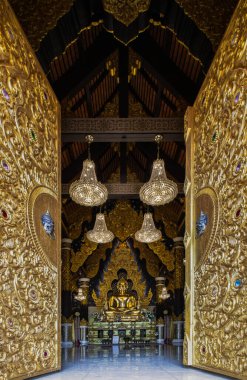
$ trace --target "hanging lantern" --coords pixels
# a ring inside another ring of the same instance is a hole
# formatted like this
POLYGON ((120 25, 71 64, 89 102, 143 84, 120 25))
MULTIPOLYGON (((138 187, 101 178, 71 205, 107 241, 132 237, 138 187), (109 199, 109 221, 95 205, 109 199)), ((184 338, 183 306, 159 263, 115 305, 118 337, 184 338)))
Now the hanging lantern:
POLYGON ((157 159, 153 163, 152 171, 151 175, 150 180, 141 187, 139 195, 142 202, 154 206, 158 206, 163 205, 170 202, 177 196, 178 192, 177 184, 167 178, 164 164, 164 160, 159 159, 159 145, 163 138, 161 135, 158 135, 154 138, 158 145, 158 152, 157 159))
POLYGON ((135 233, 135 239, 140 242, 147 243, 151 243, 161 239, 162 235, 160 230, 156 229, 154 223, 152 214, 149 212, 144 214, 144 218, 142 226, 140 230, 135 233))
POLYGON ((88 231, 86 234, 87 238, 91 241, 97 243, 106 243, 111 242, 114 238, 114 234, 110 231, 107 228, 105 220, 105 217, 103 213, 97 213, 96 215, 96 219, 95 224, 93 230, 88 231))
POLYGON ((89 158, 83 162, 83 167, 81 175, 79 180, 75 181, 70 185, 69 192, 70 196, 74 202, 84 206, 97 206, 101 205, 106 202, 108 196, 108 192, 106 187, 98 181, 95 170, 95 166, 94 162, 90 158, 90 145, 93 141, 93 137, 89 135, 85 138, 88 143, 88 152, 89 158))

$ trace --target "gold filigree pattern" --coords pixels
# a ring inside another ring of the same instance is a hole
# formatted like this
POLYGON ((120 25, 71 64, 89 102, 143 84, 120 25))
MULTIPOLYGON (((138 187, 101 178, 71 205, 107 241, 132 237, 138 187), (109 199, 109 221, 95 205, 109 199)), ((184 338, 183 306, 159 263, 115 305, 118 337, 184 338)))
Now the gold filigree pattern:
MULTIPOLYGON (((200 209, 205 208, 213 219, 213 225, 218 224, 218 229, 210 242, 193 243, 195 259, 199 252, 202 257, 195 272, 193 297, 190 299, 194 306, 193 353, 193 362, 195 366, 222 373, 241 379, 246 379, 247 375, 246 326, 247 302, 246 295, 246 273, 247 269, 246 252, 247 217, 246 208, 247 196, 246 189, 247 157, 246 92, 247 79, 246 62, 247 6, 246 1, 241 0, 226 33, 194 106, 194 124, 193 128, 194 142, 194 176, 193 181, 195 215, 199 214, 200 209), (218 199, 219 209, 216 216, 212 210, 213 206, 202 189, 213 189, 218 199), (200 195, 201 201, 197 202, 200 195)), ((203 239, 203 235, 197 239, 203 239)))
POLYGON ((99 245, 97 249, 93 252, 91 256, 88 257, 84 264, 83 268, 87 277, 91 279, 92 278, 96 276, 98 272, 100 263, 100 260, 105 260, 106 256, 106 250, 112 247, 112 244, 110 243, 106 244, 103 244, 99 245))
POLYGON ((122 241, 126 240, 129 237, 133 237, 136 231, 141 228, 143 218, 141 214, 138 214, 131 206, 130 202, 126 201, 118 201, 114 209, 109 213, 109 217, 107 223, 108 229, 112 231, 116 237, 118 237, 122 241))
POLYGON ((172 251, 167 250, 164 243, 159 241, 158 242, 150 243, 148 245, 151 250, 157 255, 163 264, 167 267, 168 271, 173 271, 175 267, 174 266, 174 256, 172 252, 172 251))
POLYGON ((134 248, 138 248, 140 252, 140 259, 145 259, 146 263, 147 270, 150 275, 155 278, 156 277, 158 277, 160 268, 161 266, 161 262, 159 259, 149 247, 145 244, 135 241, 134 244, 134 248))
POLYGON ((84 263, 88 257, 89 256, 94 252, 97 247, 97 243, 92 242, 85 238, 85 242, 86 243, 82 244, 80 251, 75 252, 71 252, 71 271, 75 273, 84 263))
POLYGON ((205 33, 210 40, 214 48, 217 49, 222 37, 226 27, 238 1, 234 0, 228 2, 227 6, 223 7, 221 3, 215 0, 199 1, 201 0, 176 0, 177 3, 183 8, 185 12, 197 25, 199 29, 205 33))
POLYGON ((126 26, 128 26, 138 17, 139 13, 142 13, 148 10, 150 4, 150 0, 126 0, 122 1, 116 0, 103 0, 103 4, 105 11, 112 14, 115 18, 126 26))
POLYGON ((0 4, 1 21, 0 26, 0 106, 1 110, 0 123, 0 216, 1 243, 0 248, 0 363, 1 379, 25 378, 60 369, 60 329, 59 325, 60 261, 60 204, 59 151, 60 147, 59 134, 60 108, 57 101, 7 1, 3 0, 0 4), (41 218, 47 210, 54 223, 53 235, 48 234, 48 225, 42 224, 41 218))
POLYGON ((40 0, 36 1, 30 0, 9 0, 18 18, 21 22, 23 28, 34 50, 38 50, 41 39, 48 33, 48 31, 55 27, 57 22, 64 14, 68 12, 72 5, 75 0, 64 0, 60 1, 40 0))
POLYGON ((110 263, 109 263, 107 272, 104 275, 104 280, 100 283, 99 288, 99 298, 93 290, 92 296, 97 307, 103 307, 107 299, 107 292, 111 289, 111 285, 113 280, 118 278, 117 273, 120 268, 126 269, 128 278, 132 280, 133 284, 133 289, 135 289, 138 295, 138 299, 140 303, 140 307, 147 307, 150 303, 152 297, 152 293, 151 288, 146 296, 146 282, 142 280, 142 276, 140 271, 138 269, 137 264, 130 250, 125 243, 121 243, 115 250, 112 255, 110 263))

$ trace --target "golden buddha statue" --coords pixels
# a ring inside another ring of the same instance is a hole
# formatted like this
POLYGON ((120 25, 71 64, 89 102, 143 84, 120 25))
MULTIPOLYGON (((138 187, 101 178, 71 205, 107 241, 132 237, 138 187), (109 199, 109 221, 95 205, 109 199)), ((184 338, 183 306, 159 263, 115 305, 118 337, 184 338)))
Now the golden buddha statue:
POLYGON ((105 314, 108 321, 120 320, 123 321, 134 321, 138 320, 140 316, 140 312, 138 303, 136 299, 133 295, 127 295, 128 284, 127 280, 123 278, 118 280, 117 285, 118 295, 114 296, 114 295, 111 296, 106 306, 105 314))

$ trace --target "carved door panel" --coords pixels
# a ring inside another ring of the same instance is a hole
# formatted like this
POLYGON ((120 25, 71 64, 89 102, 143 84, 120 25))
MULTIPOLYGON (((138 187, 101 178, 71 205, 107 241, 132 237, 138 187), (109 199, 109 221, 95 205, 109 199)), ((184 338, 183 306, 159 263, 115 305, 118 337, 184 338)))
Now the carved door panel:
POLYGON ((186 315, 184 349, 184 363, 190 365, 241 379, 247 379, 247 312, 246 283, 247 263, 246 257, 247 243, 247 219, 246 206, 247 202, 246 179, 247 142, 246 111, 246 94, 247 76, 246 67, 247 3, 241 0, 231 21, 199 94, 193 107, 188 109, 185 120, 185 137, 187 148, 186 187, 186 232, 185 236, 186 256, 186 282, 185 291, 186 315))
POLYGON ((36 58, 6 0, 1 0, 0 5, 0 135, 0 379, 21 379, 60 369, 60 209, 60 140, 60 107, 36 58))

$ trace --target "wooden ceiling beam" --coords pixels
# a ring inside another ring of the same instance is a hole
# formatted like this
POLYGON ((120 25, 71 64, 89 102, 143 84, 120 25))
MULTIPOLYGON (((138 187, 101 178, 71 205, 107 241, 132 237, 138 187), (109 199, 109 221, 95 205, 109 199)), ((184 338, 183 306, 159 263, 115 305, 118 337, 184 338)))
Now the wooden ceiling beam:
POLYGON ((164 101, 173 112, 175 112, 177 111, 177 107, 162 93, 164 88, 164 86, 160 81, 158 85, 155 84, 146 71, 142 68, 140 70, 140 73, 145 79, 152 88, 156 93, 155 105, 154 112, 154 116, 157 117, 158 117, 162 100, 164 101))
POLYGON ((51 83, 52 86, 57 96, 60 101, 67 97, 71 97, 75 94, 89 82, 100 70, 104 68, 105 62, 108 57, 117 49, 118 43, 106 32, 102 32, 92 45, 79 58, 62 77, 61 77, 56 81, 51 83))
POLYGON ((101 107, 94 116, 95 118, 99 117, 104 110, 106 105, 113 100, 116 95, 118 91, 118 84, 110 96, 105 100, 105 101, 101 107))
POLYGON ((141 98, 139 94, 138 95, 134 88, 130 85, 129 87, 132 94, 136 99, 139 103, 141 103, 142 106, 145 111, 149 116, 154 117, 153 111, 152 113, 151 111, 146 105, 141 98))
POLYGON ((119 78, 119 117, 128 117, 128 110, 129 106, 128 97, 128 85, 129 63, 129 51, 128 47, 121 44, 119 47, 119 74, 118 72, 119 78))
POLYGON ((117 142, 126 141, 137 142, 154 141, 155 134, 163 134, 166 141, 184 141, 184 123, 183 118, 145 118, 66 118, 62 119, 62 142, 84 141, 87 134, 93 134, 95 142, 117 142))
POLYGON ((162 50, 152 38, 152 37, 144 33, 131 43, 131 47, 141 58, 142 63, 144 67, 154 75, 160 83, 161 83, 178 98, 183 98, 188 104, 192 105, 195 99, 200 87, 201 83, 196 84, 181 71, 174 63, 169 57, 164 50, 162 50))
MULTIPOLYGON (((105 183, 106 186, 108 190, 109 195, 109 199, 138 199, 139 197, 139 193, 140 189, 143 185, 142 181, 137 183, 133 182, 133 183, 128 182, 126 183, 105 183)), ((66 183, 62 183, 62 195, 68 195, 69 193, 69 188, 70 184, 66 183)), ((182 183, 177 183, 178 187, 178 190, 179 194, 184 194, 183 188, 184 184, 182 183)))
POLYGON ((132 171, 134 171, 139 179, 139 180, 144 182, 148 180, 147 172, 145 170, 141 164, 137 159, 134 154, 133 151, 129 151, 128 156, 128 165, 132 171))

